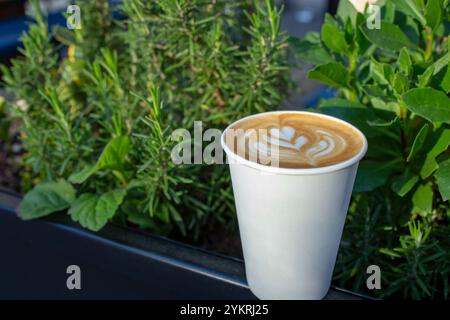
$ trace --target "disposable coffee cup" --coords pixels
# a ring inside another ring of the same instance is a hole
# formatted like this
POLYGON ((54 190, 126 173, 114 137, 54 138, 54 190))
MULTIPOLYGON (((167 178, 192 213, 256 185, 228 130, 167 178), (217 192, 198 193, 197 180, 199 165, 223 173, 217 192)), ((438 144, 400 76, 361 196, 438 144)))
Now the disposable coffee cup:
POLYGON ((333 271, 359 162, 367 150, 367 140, 359 130, 347 122, 325 115, 307 112, 279 111, 254 115, 242 119, 230 125, 222 134, 221 143, 226 153, 230 169, 244 258, 247 281, 252 292, 260 299, 296 299, 307 300, 324 298, 330 287, 333 271), (239 123, 253 117, 284 112, 288 113, 311 114, 320 117, 325 121, 335 121, 349 126, 357 132, 362 142, 362 147, 358 153, 351 158, 329 166, 310 168, 283 168, 264 165, 247 160, 230 149, 225 142, 227 130, 239 123))

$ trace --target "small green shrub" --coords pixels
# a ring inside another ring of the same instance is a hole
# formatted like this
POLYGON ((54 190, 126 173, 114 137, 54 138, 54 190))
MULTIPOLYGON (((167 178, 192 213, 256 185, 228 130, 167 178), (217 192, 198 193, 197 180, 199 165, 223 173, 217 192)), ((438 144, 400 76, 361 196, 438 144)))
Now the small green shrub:
POLYGON ((303 39, 291 39, 299 56, 315 66, 307 76, 337 89, 337 97, 320 103, 320 111, 342 118, 354 124, 364 132, 369 142, 369 149, 365 160, 361 161, 354 191, 358 193, 353 199, 336 268, 335 279, 339 284, 357 290, 366 290, 366 267, 374 264, 380 266, 382 274, 382 289, 374 292, 384 296, 397 295, 413 298, 427 298, 448 297, 450 264, 450 204, 450 100, 448 96, 450 89, 450 53, 449 49, 450 7, 448 0, 413 1, 409 0, 378 1, 381 11, 380 29, 372 28, 374 13, 357 13, 348 0, 342 0, 336 17, 327 15, 320 34, 311 32, 303 39))
POLYGON ((24 164, 29 173, 25 185, 37 185, 26 195, 18 214, 26 220, 67 209, 73 220, 92 230, 99 230, 111 219, 119 223, 130 223, 161 233, 169 233, 175 230, 191 237, 197 237, 201 227, 211 217, 225 223, 234 221, 234 206, 227 167, 223 165, 174 165, 169 154, 177 141, 171 140, 171 133, 178 128, 193 130, 193 121, 202 120, 204 128, 221 128, 239 117, 272 108, 279 104, 290 84, 286 48, 286 36, 280 32, 280 13, 272 1, 176 0, 155 1, 123 0, 118 7, 111 7, 108 0, 78 1, 81 9, 81 30, 58 28, 50 32, 44 18, 35 5, 35 23, 23 37, 23 57, 13 60, 11 69, 2 68, 7 89, 18 99, 7 108, 12 115, 22 120, 23 128, 21 140, 26 150, 24 164), (68 46, 68 56, 61 58, 60 51, 68 46))

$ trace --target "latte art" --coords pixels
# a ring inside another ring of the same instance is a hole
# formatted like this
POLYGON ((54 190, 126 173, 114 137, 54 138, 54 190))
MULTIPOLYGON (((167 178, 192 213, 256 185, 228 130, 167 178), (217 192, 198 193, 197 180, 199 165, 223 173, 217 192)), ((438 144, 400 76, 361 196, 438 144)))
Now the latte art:
POLYGON ((247 119, 234 125, 231 129, 234 133, 234 137, 226 136, 227 145, 239 155, 244 157, 248 160, 253 161, 266 165, 273 165, 281 167, 297 168, 321 167, 344 161, 354 156, 361 150, 363 143, 359 133, 350 126, 334 120, 329 120, 322 117, 310 114, 294 113, 271 113, 247 119))

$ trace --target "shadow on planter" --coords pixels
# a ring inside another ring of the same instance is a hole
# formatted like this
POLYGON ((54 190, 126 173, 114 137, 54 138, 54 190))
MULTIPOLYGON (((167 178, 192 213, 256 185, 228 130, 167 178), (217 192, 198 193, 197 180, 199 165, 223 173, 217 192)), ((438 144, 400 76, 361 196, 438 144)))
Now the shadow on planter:
MULTIPOLYGON (((220 255, 162 237, 110 224, 96 234, 83 229, 71 221, 69 217, 64 215, 54 215, 50 218, 27 222, 22 221, 15 216, 14 209, 20 203, 20 196, 0 187, 0 299, 44 299, 48 298, 65 299, 256 299, 249 289, 245 280, 244 264, 242 260, 220 255), (81 290, 69 290, 66 284, 67 278, 71 275, 66 272, 69 265, 78 265, 81 270, 81 290)), ((364 299, 365 297, 337 288, 331 288, 326 299, 364 299)))

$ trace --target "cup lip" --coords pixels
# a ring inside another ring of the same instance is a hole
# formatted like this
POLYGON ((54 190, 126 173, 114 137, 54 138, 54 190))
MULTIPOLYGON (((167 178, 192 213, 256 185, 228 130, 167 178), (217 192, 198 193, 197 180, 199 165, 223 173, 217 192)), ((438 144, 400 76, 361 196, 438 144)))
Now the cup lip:
POLYGON ((221 144, 227 155, 230 158, 238 163, 266 173, 282 174, 287 175, 310 175, 323 174, 337 171, 349 167, 358 162, 363 158, 367 151, 368 147, 368 143, 366 137, 358 128, 344 120, 328 115, 306 111, 284 110, 272 111, 259 113, 244 117, 232 123, 226 127, 221 136, 221 144), (281 113, 308 114, 332 120, 349 126, 355 130, 360 136, 363 141, 363 145, 360 151, 351 158, 339 163, 327 166, 314 168, 283 168, 267 166, 254 162, 248 160, 231 151, 225 142, 225 135, 228 129, 243 121, 260 116, 272 114, 279 114, 281 113))

